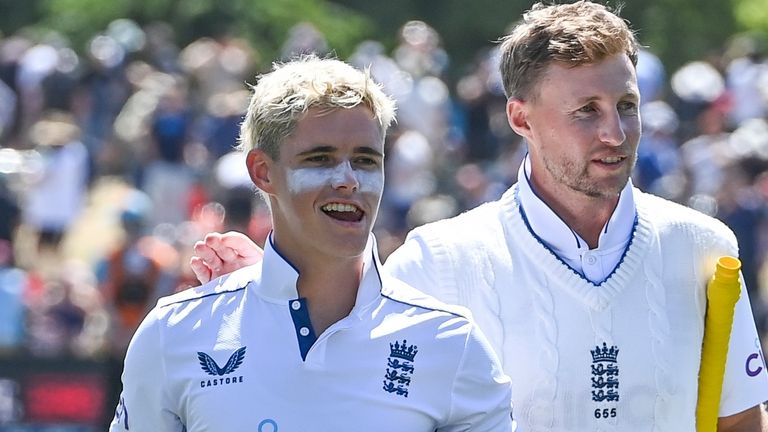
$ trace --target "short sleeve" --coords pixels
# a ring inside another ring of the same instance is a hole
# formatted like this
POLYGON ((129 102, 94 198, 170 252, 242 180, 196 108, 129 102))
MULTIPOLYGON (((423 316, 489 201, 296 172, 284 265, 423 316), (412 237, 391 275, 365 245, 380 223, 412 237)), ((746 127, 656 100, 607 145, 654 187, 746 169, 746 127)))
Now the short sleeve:
POLYGON ((166 397, 165 367, 162 354, 162 342, 159 328, 161 323, 156 319, 156 309, 151 311, 136 331, 129 345, 125 359, 122 380, 123 389, 110 428, 110 432, 139 431, 175 432, 185 430, 177 415, 172 412, 166 397))
POLYGON ((722 417, 736 414, 768 400, 768 374, 766 367, 747 292, 742 276, 742 284, 740 297, 735 307, 734 318, 730 341, 719 414, 722 417))
POLYGON ((463 358, 459 365, 452 390, 450 414, 447 423, 436 430, 441 432, 470 431, 496 432, 516 430, 516 425, 512 418, 511 385, 510 379, 504 373, 497 357, 479 328, 474 323, 468 337, 463 358))

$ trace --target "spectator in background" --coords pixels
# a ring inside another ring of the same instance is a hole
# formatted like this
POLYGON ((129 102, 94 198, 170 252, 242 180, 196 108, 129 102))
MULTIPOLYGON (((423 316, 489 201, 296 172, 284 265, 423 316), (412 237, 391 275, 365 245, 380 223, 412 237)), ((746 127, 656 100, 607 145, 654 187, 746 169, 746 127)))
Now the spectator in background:
MULTIPOLYGON (((16 231, 19 226, 21 219, 21 211, 16 194, 10 190, 7 179, 4 175, 0 175, 0 240, 8 241, 12 244, 15 237, 16 231)), ((14 261, 11 257, 11 263, 14 261)))
POLYGON ((638 49, 637 74, 638 86, 641 97, 641 103, 643 104, 655 101, 661 98, 665 90, 666 82, 666 74, 665 69, 660 59, 650 51, 644 48, 638 49))
POLYGON ((0 175, 0 354, 14 351, 23 346, 25 334, 26 314, 25 296, 28 286, 28 278, 26 272, 15 266, 14 251, 14 242, 20 221, 20 210, 15 196, 8 188, 6 178, 0 175))
POLYGON ((768 63, 765 58, 765 41, 757 36, 742 35, 737 37, 732 41, 726 54, 732 58, 728 64, 725 75, 726 86, 731 96, 733 105, 729 113, 729 126, 735 128, 747 120, 765 118, 768 113, 768 63))
POLYGON ((0 239, 0 355, 12 353, 21 348, 25 341, 26 308, 25 297, 28 282, 26 272, 13 266, 13 256, 12 243, 6 239, 0 239))
POLYGON ((41 156, 41 163, 28 189, 23 206, 23 222, 34 230, 38 237, 38 248, 55 250, 68 229, 76 220, 83 208, 87 192, 88 160, 87 150, 80 140, 80 130, 72 116, 65 112, 49 112, 30 129, 30 139, 41 156))
POLYGON ((405 234, 406 230, 406 216, 412 205, 420 199, 433 194, 436 189, 436 184, 433 149, 425 136, 414 130, 406 130, 402 132, 396 131, 390 134, 390 145, 387 157, 386 172, 388 180, 385 186, 384 196, 387 200, 382 210, 387 217, 386 228, 405 234))
POLYGON ((643 133, 638 148, 638 157, 633 176, 633 183, 639 188, 643 190, 676 202, 683 202, 686 189, 686 179, 683 170, 677 134, 679 123, 676 112, 665 102, 659 100, 641 105, 640 109, 643 133))
POLYGON ((152 202, 159 205, 154 206, 149 220, 149 224, 156 225, 162 223, 180 224, 191 216, 187 205, 195 181, 194 172, 185 162, 185 149, 189 141, 192 119, 189 109, 186 83, 181 79, 175 78, 173 83, 165 88, 150 122, 150 136, 152 145, 141 187, 149 196, 152 202))
POLYGON ((102 297, 96 285, 96 279, 91 269, 81 262, 73 260, 66 260, 58 263, 56 268, 43 274, 39 273, 30 277, 31 281, 27 297, 28 337, 25 345, 34 356, 54 358, 60 357, 91 358, 104 354, 108 347, 109 316, 103 306, 102 297))
POLYGON ((159 297, 172 293, 176 289, 175 266, 179 255, 169 243, 151 233, 150 217, 153 205, 148 196, 139 190, 129 189, 121 200, 119 218, 122 237, 118 245, 112 249, 104 260, 97 264, 96 271, 100 290, 105 300, 106 305, 112 313, 112 327, 111 348, 115 355, 122 358, 131 336, 141 321, 159 297))

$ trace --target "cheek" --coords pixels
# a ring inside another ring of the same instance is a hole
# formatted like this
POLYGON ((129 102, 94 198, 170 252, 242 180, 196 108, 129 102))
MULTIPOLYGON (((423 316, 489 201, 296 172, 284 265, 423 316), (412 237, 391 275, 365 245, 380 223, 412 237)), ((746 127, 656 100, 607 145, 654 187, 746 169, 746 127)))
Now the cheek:
POLYGON ((376 170, 378 171, 359 171, 355 173, 359 184, 360 192, 365 193, 376 194, 377 196, 381 196, 384 184, 384 176, 383 172, 376 170))
POLYGON ((331 169, 299 169, 297 170, 287 170, 286 179, 289 191, 293 194, 297 194, 313 190, 317 190, 329 185, 333 174, 331 169))
POLYGON ((332 185, 335 180, 341 181, 347 175, 351 175, 355 177, 359 186, 359 191, 363 193, 374 194, 379 197, 382 193, 384 184, 384 175, 382 171, 352 171, 352 173, 347 173, 342 166, 331 169, 327 168, 307 168, 287 171, 286 179, 289 191, 293 194, 297 194, 320 189, 332 185))
POLYGON ((635 144, 638 141, 641 134, 641 125, 639 117, 633 117, 633 118, 626 120, 624 124, 624 131, 627 136, 628 140, 635 144))

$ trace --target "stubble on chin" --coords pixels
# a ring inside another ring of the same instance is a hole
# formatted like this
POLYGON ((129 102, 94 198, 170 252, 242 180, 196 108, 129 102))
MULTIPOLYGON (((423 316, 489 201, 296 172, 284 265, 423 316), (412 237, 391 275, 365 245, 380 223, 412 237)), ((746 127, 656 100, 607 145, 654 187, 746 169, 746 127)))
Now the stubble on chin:
POLYGON ((619 195, 626 185, 629 179, 629 173, 622 173, 621 177, 616 179, 614 185, 602 184, 590 176, 587 165, 579 166, 571 162, 566 162, 560 165, 553 164, 548 159, 544 159, 545 167, 556 183, 560 184, 573 191, 594 199, 612 199, 619 195))

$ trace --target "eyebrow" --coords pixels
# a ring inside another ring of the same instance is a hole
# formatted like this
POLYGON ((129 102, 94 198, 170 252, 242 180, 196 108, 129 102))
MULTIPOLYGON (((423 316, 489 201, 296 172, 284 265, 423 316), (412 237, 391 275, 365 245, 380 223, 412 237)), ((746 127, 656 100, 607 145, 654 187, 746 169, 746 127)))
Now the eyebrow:
MULTIPOLYGON (((337 148, 333 146, 324 146, 316 146, 312 148, 302 152, 298 153, 298 156, 302 156, 319 153, 336 153, 337 148)), ((383 153, 373 148, 365 146, 362 146, 353 148, 355 153, 359 153, 381 157, 383 157, 383 153)))
MULTIPOLYGON (((602 99, 598 96, 585 96, 577 98, 577 103, 582 104, 591 102, 596 101, 602 99)), ((639 94, 632 92, 626 92, 619 98, 622 99, 630 98, 634 100, 639 100, 639 94)))

